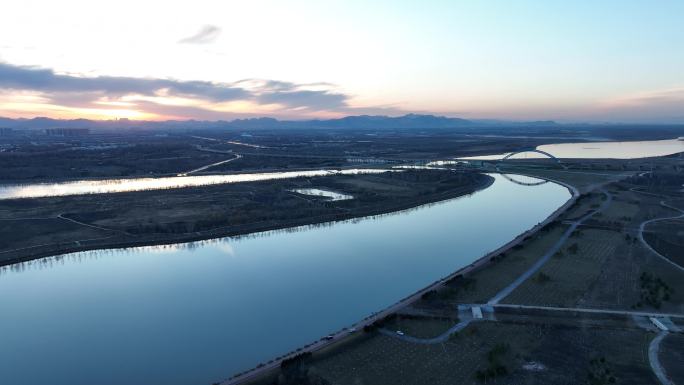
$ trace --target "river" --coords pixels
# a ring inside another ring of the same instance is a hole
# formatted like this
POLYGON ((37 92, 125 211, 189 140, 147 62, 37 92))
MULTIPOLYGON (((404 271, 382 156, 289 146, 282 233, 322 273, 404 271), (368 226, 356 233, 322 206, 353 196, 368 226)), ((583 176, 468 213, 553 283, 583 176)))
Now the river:
MULTIPOLYGON (((544 151, 553 155, 558 158, 571 159, 587 158, 588 159, 632 159, 650 157, 665 156, 677 153, 684 152, 684 139, 678 137, 677 139, 661 140, 652 141, 594 142, 566 143, 543 145, 536 147, 537 150, 544 151)), ((498 154, 461 158, 467 160, 498 160, 511 153, 503 153, 498 154)), ((512 157, 512 159, 523 158, 533 159, 546 157, 545 155, 531 152, 523 152, 512 157)))
POLYGON ((286 171, 257 173, 202 175, 187 175, 222 162, 218 162, 189 172, 170 177, 105 179, 80 180, 50 183, 0 184, 0 200, 7 199, 31 198, 124 192, 169 189, 224 184, 309 177, 336 175, 370 174, 387 172, 387 169, 336 169, 320 170, 286 171))
POLYGON ((0 383, 17 385, 43 384, 66 385, 209 384, 287 352, 358 321, 494 250, 547 217, 571 196, 566 188, 551 182, 536 186, 520 186, 496 174, 494 185, 467 196, 396 213, 317 226, 267 232, 239 238, 228 238, 167 246, 92 251, 47 258, 6 267, 0 271, 0 383))

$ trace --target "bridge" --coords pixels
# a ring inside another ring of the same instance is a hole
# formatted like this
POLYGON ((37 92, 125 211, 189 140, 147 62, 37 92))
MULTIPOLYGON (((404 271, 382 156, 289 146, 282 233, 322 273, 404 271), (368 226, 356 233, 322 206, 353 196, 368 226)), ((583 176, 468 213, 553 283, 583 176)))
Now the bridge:
MULTIPOLYGON (((529 149, 512 152, 506 155, 499 160, 494 162, 503 162, 508 159, 518 154, 529 152, 537 153, 545 156, 552 160, 564 169, 567 169, 567 166, 562 163, 561 160, 552 154, 545 151, 534 148, 535 149, 529 149)), ((498 170, 498 166, 497 167, 498 170)))
POLYGON ((536 149, 526 149, 528 150, 523 150, 515 152, 510 153, 503 157, 501 160, 502 161, 506 160, 510 158, 515 155, 521 154, 522 153, 531 152, 540 154, 544 155, 549 158, 552 159, 558 163, 561 163, 560 159, 559 159, 553 155, 545 151, 536 149))

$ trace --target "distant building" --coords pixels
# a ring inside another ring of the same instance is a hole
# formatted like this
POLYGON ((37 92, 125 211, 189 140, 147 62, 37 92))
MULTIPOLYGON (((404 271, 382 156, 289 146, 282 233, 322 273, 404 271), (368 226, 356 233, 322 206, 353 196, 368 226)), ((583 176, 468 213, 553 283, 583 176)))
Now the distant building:
POLYGON ((61 136, 66 137, 77 136, 88 135, 91 129, 83 128, 51 128, 45 130, 46 134, 50 136, 61 136))
POLYGON ((12 134, 13 130, 12 128, 0 128, 0 136, 7 136, 12 134))

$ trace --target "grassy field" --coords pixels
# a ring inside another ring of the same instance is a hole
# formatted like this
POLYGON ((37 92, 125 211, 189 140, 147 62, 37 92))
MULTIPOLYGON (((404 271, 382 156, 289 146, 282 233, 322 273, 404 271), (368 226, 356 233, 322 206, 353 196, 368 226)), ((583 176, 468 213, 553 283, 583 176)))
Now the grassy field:
POLYGON ((654 381, 648 363, 646 354, 648 343, 652 335, 638 330, 604 329, 594 329, 538 324, 522 324, 503 322, 482 322, 473 324, 443 344, 430 345, 412 344, 387 336, 377 335, 339 353, 325 356, 311 362, 311 370, 332 384, 480 384, 485 382, 478 378, 478 372, 485 372, 494 365, 505 366, 506 373, 488 379, 486 383, 501 384, 521 383, 526 384, 572 384, 583 383, 592 369, 592 360, 604 357, 604 366, 608 367, 620 384, 648 384, 654 381))
MULTIPOLYGON (((443 343, 431 345, 406 342, 394 337, 371 332, 343 347, 316 354, 305 366, 309 374, 321 384, 651 384, 658 383, 648 363, 648 345, 655 335, 648 320, 644 319, 648 330, 629 316, 604 315, 496 307, 495 320, 475 322, 443 343)), ((502 302, 516 304, 677 313, 684 314, 684 281, 680 272, 645 248, 637 238, 640 223, 651 218, 674 215, 659 203, 664 198, 631 191, 654 181, 635 178, 617 182, 624 174, 618 171, 593 171, 583 174, 577 171, 530 169, 524 173, 540 175, 577 184, 584 192, 577 202, 550 225, 503 255, 496 256, 483 268, 454 279, 405 308, 399 313, 416 314, 455 315, 458 304, 483 303, 516 279, 555 244, 568 227, 568 223, 593 212, 606 202, 607 196, 596 187, 606 191, 612 199, 607 207, 587 220, 566 240, 560 251, 502 302)), ((411 319, 395 319, 387 323, 388 329, 423 338, 434 337, 449 326, 426 316, 411 319)), ((681 378, 682 342, 680 336, 669 336, 664 342, 661 358, 670 375, 681 378)), ((678 245, 678 229, 668 231, 672 226, 654 226, 658 234, 678 245)), ((651 192, 677 193, 671 186, 661 184, 651 192)), ((666 177, 653 177, 658 181, 679 179, 666 177)))
POLYGON ((43 219, 32 219, 0 220, 0 251, 28 247, 45 244, 57 244, 66 243, 111 236, 115 233, 82 226, 59 218, 45 218, 43 219), (59 228, 59 232, 54 230, 59 228))
POLYGON ((576 200, 575 204, 571 207, 559 217, 559 220, 575 221, 597 209, 605 199, 605 195, 599 192, 584 193, 576 200))
POLYGON ((479 173, 442 171, 409 170, 405 172, 362 175, 332 176, 217 185, 179 189, 27 199, 0 200, 0 263, 77 250, 81 247, 104 247, 151 244, 212 238, 272 229, 325 222, 384 213, 454 197, 485 187, 492 178, 479 173), (320 198, 293 193, 292 189, 309 187, 323 188, 352 195, 354 199, 333 202, 320 198))
POLYGON ((570 237, 563 248, 555 255, 530 279, 525 282, 502 302, 532 305, 574 307, 600 276, 606 259, 615 252, 617 244, 623 240, 621 235, 612 231, 588 229, 580 231, 578 236, 570 237))
POLYGON ((666 220, 653 223, 646 227, 644 235, 646 241, 656 250, 660 253, 681 266, 684 266, 684 220, 678 220, 666 220))
POLYGON ((442 302, 437 302, 426 300, 421 300, 414 304, 415 307, 453 306, 457 303, 484 303, 506 286, 528 268, 552 246, 561 236, 567 226, 559 224, 547 231, 541 232, 524 242, 523 246, 514 248, 502 256, 497 257, 495 261, 484 268, 468 275, 465 279, 456 280, 448 284, 444 289, 447 293, 442 296, 442 302))
POLYGON ((436 337, 444 333, 452 326, 458 322, 458 318, 439 317, 415 317, 401 316, 401 315, 392 319, 384 324, 383 327, 389 330, 397 331, 401 331, 407 335, 419 338, 431 338, 436 337))
POLYGON ((684 335, 680 334, 669 334, 661 343, 661 349, 659 357, 662 365, 673 383, 678 384, 684 383, 684 335))

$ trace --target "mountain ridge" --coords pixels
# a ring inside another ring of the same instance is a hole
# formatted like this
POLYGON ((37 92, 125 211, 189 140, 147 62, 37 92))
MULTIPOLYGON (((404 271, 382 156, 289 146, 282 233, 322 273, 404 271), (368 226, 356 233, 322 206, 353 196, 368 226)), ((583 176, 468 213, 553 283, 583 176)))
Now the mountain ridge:
POLYGON ((301 129, 305 128, 322 129, 438 129, 461 128, 500 125, 518 126, 522 125, 539 126, 557 126, 555 121, 513 122, 494 120, 475 120, 426 114, 407 114, 395 117, 380 115, 353 115, 331 119, 291 120, 281 120, 270 117, 247 118, 228 120, 169 120, 161 121, 118 119, 114 120, 68 119, 57 119, 44 117, 24 118, 10 118, 0 117, 0 127, 18 129, 75 128, 212 128, 261 129, 301 129))

